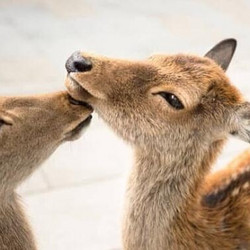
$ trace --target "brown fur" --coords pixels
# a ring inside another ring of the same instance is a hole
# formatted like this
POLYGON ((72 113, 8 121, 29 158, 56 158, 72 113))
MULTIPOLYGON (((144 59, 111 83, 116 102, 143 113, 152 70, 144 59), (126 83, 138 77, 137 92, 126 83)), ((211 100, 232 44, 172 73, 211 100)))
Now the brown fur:
MULTIPOLYGON (((223 186, 225 181, 221 176, 214 175, 209 177, 210 169, 230 133, 235 135, 249 142, 248 126, 250 107, 236 88, 232 85, 222 69, 213 61, 208 58, 182 54, 174 55, 157 55, 143 61, 132 61, 112 59, 82 53, 93 65, 92 70, 85 72, 72 72, 67 79, 66 85, 70 94, 77 99, 85 99, 93 106, 96 111, 114 130, 135 148, 135 163, 132 169, 128 184, 125 213, 123 227, 123 248, 127 250, 212 249, 250 249, 250 240, 249 189, 244 178, 244 183, 239 181, 235 187, 240 188, 239 192, 234 191, 234 186, 226 194, 226 198, 211 207, 204 200, 206 196, 223 186), (163 91, 175 94, 182 102, 185 108, 181 110, 174 110, 158 93, 163 91)), ((240 163, 234 163, 235 167, 223 173, 227 179, 231 176, 230 171, 237 173, 239 168, 244 169, 246 165, 239 167, 240 163)), ((241 174, 248 173, 243 170, 241 174)))
POLYGON ((0 249, 17 250, 32 250, 36 249, 34 239, 21 207, 15 188, 33 172, 43 161, 47 159, 58 146, 65 141, 77 138, 80 131, 73 130, 88 117, 92 111, 81 105, 75 105, 71 104, 66 93, 61 92, 53 94, 28 97, 0 97, 0 118, 1 122, 0 131, 0 140, 1 144, 0 157, 0 196, 1 200, 0 205, 0 249))

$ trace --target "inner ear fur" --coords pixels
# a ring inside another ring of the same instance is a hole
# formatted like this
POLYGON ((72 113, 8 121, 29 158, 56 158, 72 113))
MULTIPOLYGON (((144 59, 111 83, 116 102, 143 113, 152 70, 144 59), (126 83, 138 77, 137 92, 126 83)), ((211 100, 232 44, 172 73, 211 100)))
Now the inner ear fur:
POLYGON ((220 65, 223 70, 226 71, 231 61, 235 51, 237 45, 237 41, 235 39, 231 38, 230 39, 226 39, 222 41, 217 44, 209 51, 205 54, 205 57, 207 57, 213 60, 219 65, 220 65))

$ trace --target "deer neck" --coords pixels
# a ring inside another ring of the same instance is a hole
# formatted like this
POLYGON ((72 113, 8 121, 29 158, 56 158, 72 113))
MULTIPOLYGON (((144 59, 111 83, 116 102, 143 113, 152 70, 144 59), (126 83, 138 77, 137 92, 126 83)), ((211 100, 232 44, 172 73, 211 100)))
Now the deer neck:
POLYGON ((184 150, 176 149, 168 149, 164 151, 150 149, 150 150, 139 148, 135 149, 135 164, 130 175, 127 193, 126 211, 123 230, 123 242, 126 250, 171 249, 173 228, 179 227, 175 217, 185 219, 187 207, 195 202, 198 196, 200 184, 203 180, 210 167, 224 143, 224 140, 215 142, 210 145, 196 148, 193 146, 184 150))
POLYGON ((18 201, 18 196, 14 193, 8 196, 1 200, 0 209, 0 216, 1 220, 0 225, 0 239, 1 245, 4 249, 23 250, 35 250, 36 248, 33 236, 29 226, 27 223, 21 207, 18 201))

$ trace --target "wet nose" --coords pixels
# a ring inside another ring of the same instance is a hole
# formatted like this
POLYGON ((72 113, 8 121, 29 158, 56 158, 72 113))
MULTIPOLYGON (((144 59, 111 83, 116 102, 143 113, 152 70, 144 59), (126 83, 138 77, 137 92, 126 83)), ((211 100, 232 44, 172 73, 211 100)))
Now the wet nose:
POLYGON ((90 71, 92 68, 92 64, 90 60, 86 58, 83 57, 79 51, 76 51, 70 56, 66 62, 65 66, 68 73, 75 72, 83 72, 90 71))

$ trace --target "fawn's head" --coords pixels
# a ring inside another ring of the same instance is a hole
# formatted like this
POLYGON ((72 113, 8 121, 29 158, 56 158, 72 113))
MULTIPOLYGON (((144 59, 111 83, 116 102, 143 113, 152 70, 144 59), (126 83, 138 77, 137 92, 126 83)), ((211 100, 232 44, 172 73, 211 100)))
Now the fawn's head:
POLYGON ((241 95, 235 87, 231 85, 224 72, 227 68, 233 55, 237 42, 233 39, 227 39, 218 44, 207 53, 205 57, 181 54, 173 55, 155 55, 143 61, 133 61, 113 59, 76 52, 70 57, 66 63, 68 74, 66 85, 71 96, 79 100, 84 99, 93 106, 100 116, 124 138, 135 145, 161 145, 165 147, 169 145, 173 148, 179 148, 182 140, 191 145, 196 142, 209 143, 226 138, 230 133, 237 135, 248 142, 250 138, 248 127, 250 105, 242 100, 241 95))
POLYGON ((35 167, 46 159, 63 141, 76 139, 79 135, 81 131, 89 122, 92 109, 89 105, 73 100, 66 92, 60 92, 58 93, 25 97, 0 97, 0 141, 1 145, 0 152, 0 170, 1 190, 8 188, 12 188, 30 174, 35 167))

